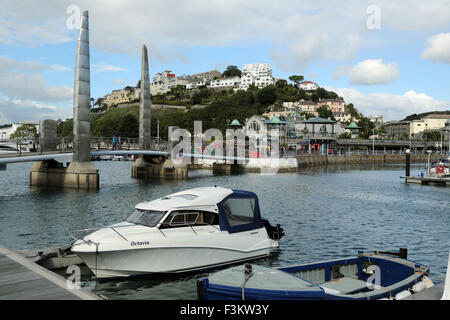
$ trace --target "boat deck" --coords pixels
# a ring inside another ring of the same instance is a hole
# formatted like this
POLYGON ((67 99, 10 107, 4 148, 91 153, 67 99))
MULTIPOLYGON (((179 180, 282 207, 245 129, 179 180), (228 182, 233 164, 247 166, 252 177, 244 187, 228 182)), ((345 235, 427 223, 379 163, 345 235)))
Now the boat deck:
POLYGON ((69 289, 66 285, 66 279, 32 262, 12 251, 0 245, 0 300, 98 300, 102 298, 82 289, 69 289))

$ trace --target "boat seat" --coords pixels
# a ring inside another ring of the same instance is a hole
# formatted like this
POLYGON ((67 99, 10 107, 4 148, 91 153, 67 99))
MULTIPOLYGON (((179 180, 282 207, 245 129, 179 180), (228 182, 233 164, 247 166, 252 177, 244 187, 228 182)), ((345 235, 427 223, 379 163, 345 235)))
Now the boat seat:
POLYGON ((344 277, 337 279, 326 282, 320 285, 322 287, 333 290, 333 291, 337 291, 342 294, 348 294, 366 291, 369 291, 369 289, 366 282, 364 281, 348 277, 344 277))

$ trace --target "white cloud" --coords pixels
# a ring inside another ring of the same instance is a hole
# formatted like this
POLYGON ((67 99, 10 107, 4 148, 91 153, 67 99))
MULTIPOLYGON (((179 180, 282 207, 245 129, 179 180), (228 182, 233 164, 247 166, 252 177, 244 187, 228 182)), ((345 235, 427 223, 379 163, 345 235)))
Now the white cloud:
POLYGON ((0 71, 0 93, 12 99, 29 100, 52 102, 71 99, 73 95, 73 88, 66 86, 62 87, 49 85, 41 74, 29 74, 4 71, 0 71))
POLYGON ((15 122, 28 121, 32 121, 36 122, 45 119, 64 119, 73 117, 73 107, 71 104, 67 104, 60 106, 50 105, 38 103, 30 100, 20 100, 0 99, 0 125, 15 122))
POLYGON ((433 36, 427 39, 427 45, 428 47, 424 50, 422 54, 422 58, 429 59, 450 64, 450 32, 448 33, 441 33, 433 36))
POLYGON ((392 63, 384 64, 381 59, 373 60, 369 59, 360 62, 352 67, 345 65, 336 68, 333 72, 333 79, 337 79, 342 77, 348 75, 351 84, 356 85, 377 85, 390 83, 396 80, 400 75, 397 63, 392 63))
POLYGON ((27 72, 53 71, 57 72, 64 71, 71 71, 72 69, 64 66, 55 64, 56 65, 47 65, 38 61, 26 61, 18 60, 14 58, 11 58, 7 56, 0 56, 0 70, 22 71, 27 72))
POLYGON ((124 68, 116 66, 109 64, 103 63, 105 62, 99 62, 101 63, 93 64, 91 66, 92 73, 96 74, 104 72, 110 72, 127 71, 124 68))
POLYGON ((360 62, 350 69, 348 73, 351 84, 358 85, 374 85, 385 84, 390 83, 396 80, 399 76, 398 66, 396 63, 392 63, 384 64, 381 59, 373 60, 369 59, 360 62))
POLYGON ((402 119, 411 114, 416 113, 420 113, 432 111, 450 110, 450 101, 438 100, 424 93, 418 93, 414 91, 406 91, 403 95, 399 95, 388 93, 363 93, 353 88, 346 88, 326 87, 327 90, 330 90, 335 92, 346 100, 346 103, 353 103, 358 110, 366 116, 377 114, 382 114, 385 120, 397 120, 402 119))
MULTIPOLYGON (((5 56, 0 56, 0 122, 4 123, 25 120, 36 121, 45 118, 58 118, 67 114, 67 112, 51 103, 63 102, 71 106, 70 100, 73 98, 73 89, 68 86, 54 86, 47 83, 42 73, 46 72, 63 71, 71 70, 61 65, 48 65, 35 61, 23 61, 5 56)), ((72 109, 70 106, 67 110, 72 109)))
MULTIPOLYGON (((294 72, 299 72, 311 63, 320 63, 335 59, 344 61, 355 57, 359 49, 366 44, 366 38, 370 31, 366 26, 367 14, 365 9, 375 1, 348 1, 332 2, 324 0, 309 1, 287 0, 280 2, 268 0, 250 0, 243 2, 239 0, 218 1, 202 0, 181 1, 177 0, 153 1, 133 1, 103 0, 92 1, 78 0, 75 4, 88 9, 90 13, 91 45, 97 49, 108 52, 139 55, 142 43, 148 44, 151 58, 162 61, 177 60, 189 63, 185 48, 192 46, 207 46, 214 47, 262 44, 272 47, 271 56, 280 68, 294 72)), ((0 43, 34 45, 64 42, 75 39, 77 31, 67 29, 66 22, 70 15, 66 13, 67 7, 74 4, 72 0, 53 1, 49 0, 34 1, 30 0, 16 1, 4 0, 0 17, 0 43)), ((450 5, 449 1, 430 0, 425 3, 421 0, 401 1, 377 0, 375 4, 381 8, 381 30, 408 31, 426 32, 447 27, 450 15, 450 5)))
POLYGON ((337 68, 333 71, 332 77, 333 79, 337 79, 347 75, 351 71, 351 67, 347 65, 344 65, 337 68))
MULTIPOLYGON (((1 111, 0 113, 0 125, 9 124, 12 122, 7 118, 6 117, 1 111)), ((1 101, 0 104, 1 106, 1 101)))

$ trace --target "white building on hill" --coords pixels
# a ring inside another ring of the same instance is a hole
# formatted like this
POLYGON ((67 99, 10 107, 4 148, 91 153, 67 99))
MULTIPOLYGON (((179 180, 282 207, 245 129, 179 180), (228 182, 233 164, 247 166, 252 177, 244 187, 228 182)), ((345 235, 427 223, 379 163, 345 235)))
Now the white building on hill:
POLYGON ((234 88, 239 86, 241 82, 241 78, 238 76, 231 76, 233 77, 218 78, 220 79, 211 80, 210 86, 208 87, 213 88, 234 88))
POLYGON ((238 89, 247 90, 250 85, 254 85, 260 88, 263 88, 267 86, 275 83, 275 79, 272 75, 272 67, 268 64, 256 63, 251 64, 245 64, 242 69, 241 79, 241 83, 238 89))
POLYGON ((305 90, 315 90, 319 88, 319 86, 315 83, 311 81, 305 81, 299 84, 299 88, 305 90))

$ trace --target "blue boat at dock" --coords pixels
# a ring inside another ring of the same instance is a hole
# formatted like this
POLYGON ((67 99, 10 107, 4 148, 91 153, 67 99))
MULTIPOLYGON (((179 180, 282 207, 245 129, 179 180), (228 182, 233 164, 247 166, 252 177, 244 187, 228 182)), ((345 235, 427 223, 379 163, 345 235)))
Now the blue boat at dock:
POLYGON ((197 287, 198 298, 208 300, 225 300, 229 299, 244 300, 268 299, 273 300, 343 300, 402 299, 433 286, 433 282, 428 277, 429 267, 406 259, 401 253, 385 253, 377 252, 366 254, 359 252, 356 256, 339 259, 285 267, 271 268, 253 264, 246 264, 225 269, 198 280, 197 287))

